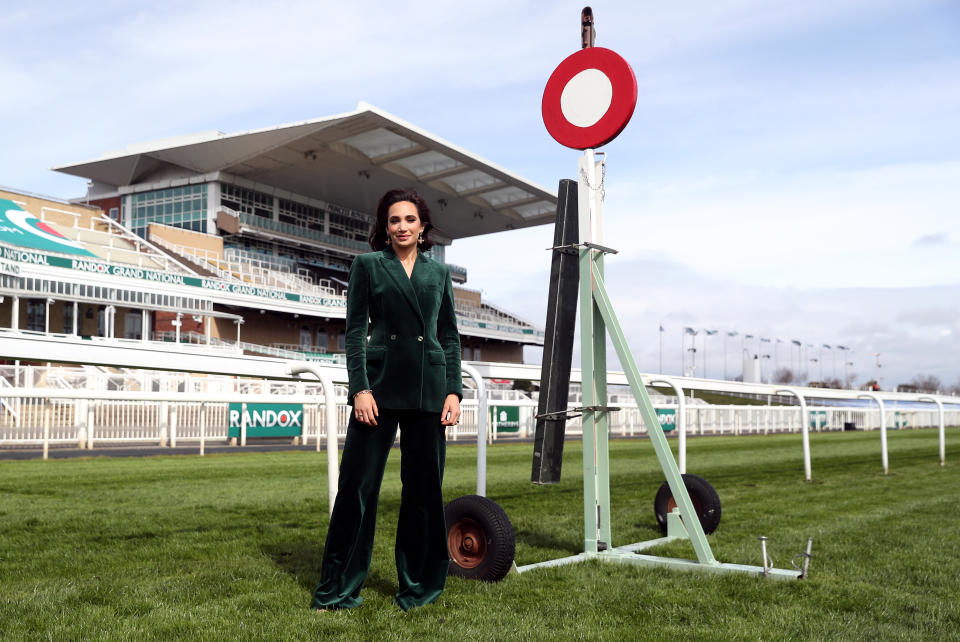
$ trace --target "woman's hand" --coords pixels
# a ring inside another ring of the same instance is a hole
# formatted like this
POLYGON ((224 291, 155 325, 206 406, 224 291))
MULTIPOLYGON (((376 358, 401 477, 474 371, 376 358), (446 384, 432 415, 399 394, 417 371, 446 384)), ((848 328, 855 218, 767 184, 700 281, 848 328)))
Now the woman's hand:
POLYGON ((461 414, 459 398, 456 394, 449 394, 446 398, 441 414, 441 425, 445 426, 449 426, 457 424, 461 414))
POLYGON ((359 422, 372 426, 377 426, 378 408, 372 393, 366 392, 354 396, 354 414, 359 422))

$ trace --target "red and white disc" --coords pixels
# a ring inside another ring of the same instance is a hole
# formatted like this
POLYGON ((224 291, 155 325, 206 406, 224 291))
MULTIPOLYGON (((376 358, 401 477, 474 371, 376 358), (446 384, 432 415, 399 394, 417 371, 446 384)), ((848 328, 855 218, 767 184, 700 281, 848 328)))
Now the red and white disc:
POLYGON ((542 114, 545 126, 552 137, 562 145, 576 149, 597 148, 613 140, 623 129, 631 118, 637 102, 637 83, 632 69, 623 58, 611 50, 598 47, 588 47, 573 54, 560 63, 548 80, 542 99, 542 114))

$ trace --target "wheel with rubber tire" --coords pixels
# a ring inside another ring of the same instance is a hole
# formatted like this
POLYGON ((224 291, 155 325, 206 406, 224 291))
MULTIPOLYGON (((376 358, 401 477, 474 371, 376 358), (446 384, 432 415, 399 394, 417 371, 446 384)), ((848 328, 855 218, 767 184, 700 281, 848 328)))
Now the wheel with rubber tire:
POLYGON ((450 558, 449 574, 468 579, 477 579, 489 582, 497 582, 504 578, 513 565, 515 552, 515 536, 511 522, 501 507, 490 499, 476 495, 466 495, 447 503, 445 510, 448 550, 450 558))
MULTIPOLYGON (((721 516, 721 504, 719 496, 715 489, 703 478, 693 474, 683 474, 682 477, 696 513, 705 534, 709 534, 715 531, 719 524, 721 516)), ((657 492, 654 503, 655 515, 662 534, 667 534, 667 514, 673 510, 677 505, 668 483, 664 482, 657 492)))

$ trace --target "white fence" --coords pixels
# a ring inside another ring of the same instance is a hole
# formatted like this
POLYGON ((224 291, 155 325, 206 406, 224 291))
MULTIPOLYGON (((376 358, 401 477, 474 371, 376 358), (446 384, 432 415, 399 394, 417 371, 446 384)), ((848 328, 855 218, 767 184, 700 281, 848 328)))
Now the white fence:
MULTIPOLYGON (((321 386, 272 382, 265 382, 251 390, 207 392, 208 401, 180 401, 176 392, 168 393, 168 400, 104 399, 98 391, 89 391, 87 399, 69 399, 16 396, 16 391, 6 387, 0 406, 0 447, 36 446, 44 442, 44 425, 48 425, 48 443, 89 447, 95 444, 146 444, 163 446, 186 442, 198 442, 201 438, 201 418, 204 414, 205 440, 228 442, 227 408, 237 394, 267 395, 272 402, 304 403, 304 420, 300 443, 312 443, 327 436, 323 410, 324 398, 321 386)), ((686 435, 731 435, 801 432, 800 406, 702 406, 685 407, 686 435)), ((879 409, 873 408, 810 407, 811 431, 841 431, 849 424, 861 430, 871 430, 880 427, 879 409)), ((535 423, 536 402, 513 391, 490 390, 488 403, 493 412, 506 407, 518 407, 520 429, 498 433, 496 415, 491 425, 489 440, 532 437, 535 423)), ((935 407, 928 409, 886 409, 886 425, 891 428, 926 428, 938 426, 938 413, 935 407)), ((646 428, 636 407, 620 404, 621 410, 610 414, 611 435, 626 437, 646 434, 646 428)), ((468 398, 463 401, 461 423, 447 430, 450 441, 473 441, 477 435, 477 400, 468 398)), ((338 386, 336 430, 339 438, 344 440, 349 414, 343 388, 338 386)), ((945 411, 945 425, 960 426, 960 411, 945 411)), ((567 434, 581 435, 580 419, 574 418, 567 422, 567 434)), ((677 409, 677 404, 656 404, 657 409, 677 409)), ((111 396, 123 396, 123 391, 112 391, 111 396)))

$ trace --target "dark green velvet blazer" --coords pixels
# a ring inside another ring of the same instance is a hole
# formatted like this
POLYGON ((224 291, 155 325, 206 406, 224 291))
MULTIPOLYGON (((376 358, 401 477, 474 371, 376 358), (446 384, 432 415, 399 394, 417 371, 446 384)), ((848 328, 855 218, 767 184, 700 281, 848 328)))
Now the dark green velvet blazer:
POLYGON ((349 403, 353 404, 353 395, 362 390, 371 389, 379 409, 418 409, 430 412, 441 412, 447 394, 455 394, 462 398, 461 349, 455 314, 451 275, 447 266, 419 253, 410 278, 392 248, 356 256, 351 267, 348 288, 345 346, 349 381, 349 403))

